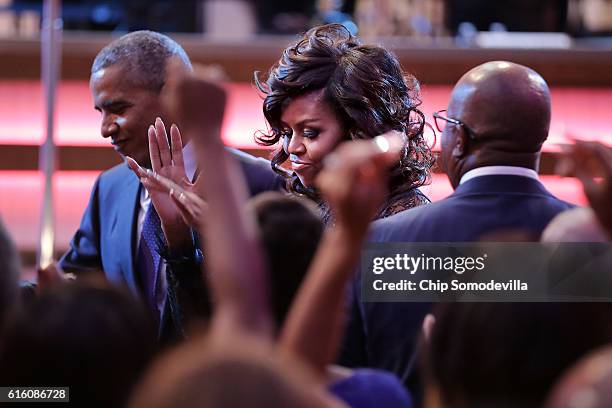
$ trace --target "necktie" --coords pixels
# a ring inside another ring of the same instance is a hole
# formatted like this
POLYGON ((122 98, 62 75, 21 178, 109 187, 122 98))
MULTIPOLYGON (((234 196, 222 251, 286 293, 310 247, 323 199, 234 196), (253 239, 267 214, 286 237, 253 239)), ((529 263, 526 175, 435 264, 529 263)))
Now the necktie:
POLYGON ((143 287, 144 295, 148 306, 153 313, 158 323, 160 322, 161 316, 164 306, 166 290, 166 283, 164 274, 160 274, 160 266, 161 262, 160 247, 162 245, 163 233, 160 219, 152 203, 148 209, 143 224, 137 256, 137 265, 143 287))

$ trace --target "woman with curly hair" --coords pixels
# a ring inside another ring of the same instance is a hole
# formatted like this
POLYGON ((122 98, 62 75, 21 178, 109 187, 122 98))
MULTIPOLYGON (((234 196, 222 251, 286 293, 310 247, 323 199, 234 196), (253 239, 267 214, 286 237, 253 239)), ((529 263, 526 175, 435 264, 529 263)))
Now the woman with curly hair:
POLYGON ((419 109, 419 84, 415 77, 404 74, 396 57, 382 46, 364 44, 339 23, 312 28, 298 41, 285 49, 280 59, 271 69, 265 82, 255 73, 256 86, 266 95, 262 108, 270 130, 266 133, 261 132, 255 137, 259 144, 267 146, 278 145, 271 160, 273 169, 286 178, 289 191, 315 199, 323 209, 326 223, 331 221, 327 205, 321 202, 313 183, 326 156, 342 141, 371 138, 391 130, 406 134, 407 141, 401 160, 392 168, 388 189, 389 195, 375 218, 382 218, 428 202, 428 198, 417 189, 429 182, 429 173, 434 161, 432 152, 424 137, 426 122, 423 114, 419 109), (281 168, 289 160, 291 172, 281 168))

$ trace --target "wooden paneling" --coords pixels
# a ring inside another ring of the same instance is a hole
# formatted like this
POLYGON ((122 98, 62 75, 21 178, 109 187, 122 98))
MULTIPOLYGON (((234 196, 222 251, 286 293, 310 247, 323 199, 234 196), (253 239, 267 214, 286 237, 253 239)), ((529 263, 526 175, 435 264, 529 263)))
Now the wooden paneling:
MULTIPOLYGON (((612 49, 582 45, 579 41, 574 49, 566 50, 540 49, 491 49, 454 47, 450 38, 426 42, 418 42, 406 38, 373 40, 373 42, 385 45, 397 54, 406 70, 414 73, 424 84, 452 84, 466 71, 483 62, 494 60, 507 60, 530 66, 541 74, 552 85, 587 86, 612 86, 612 49)), ((296 37, 256 37, 249 41, 239 42, 212 40, 202 35, 172 35, 186 50, 194 62, 222 65, 232 81, 251 82, 255 71, 266 71, 280 57, 282 50, 296 37)), ((88 79, 92 61, 99 50, 115 38, 109 34, 93 33, 65 32, 63 38, 62 78, 67 79, 88 79)), ((4 58, 0 68, 0 78, 16 78, 29 79, 38 78, 40 73, 40 44, 38 40, 4 39, 0 41, 0 54, 4 58)))
MULTIPOLYGON (((110 147, 78 146, 58 146, 57 150, 58 158, 58 171, 100 171, 112 167, 121 162, 119 155, 110 147)), ((15 170, 19 171, 38 170, 38 146, 0 145, 0 170, 15 170)), ((540 167, 540 173, 546 175, 555 174, 554 170, 559 154, 555 152, 543 152, 540 167)), ((264 149, 240 149, 257 157, 269 158, 270 150, 264 149)), ((434 172, 441 172, 436 166, 434 172)))

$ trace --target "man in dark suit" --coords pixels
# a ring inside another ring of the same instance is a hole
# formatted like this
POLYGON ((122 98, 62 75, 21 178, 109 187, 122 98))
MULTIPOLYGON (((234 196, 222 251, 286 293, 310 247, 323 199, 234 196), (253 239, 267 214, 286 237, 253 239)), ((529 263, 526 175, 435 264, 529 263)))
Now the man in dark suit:
MULTIPOLYGON (((451 196, 438 202, 418 207, 375 222, 371 229, 370 242, 457 242, 478 241, 494 234, 519 230, 537 238, 555 215, 571 207, 548 192, 538 179, 538 170, 541 148, 548 135, 551 108, 549 90, 543 78, 533 70, 513 63, 497 61, 481 65, 466 73, 454 87, 447 110, 434 113, 437 127, 442 132, 440 161, 455 191, 451 196)), ((406 382, 409 373, 415 344, 424 317, 432 307, 428 303, 365 303, 361 301, 360 279, 356 279, 353 289, 354 296, 342 363, 354 366, 368 366, 392 370, 406 382)))
MULTIPOLYGON (((154 247, 156 242, 163 242, 163 233, 172 232, 174 236, 191 238, 188 227, 183 223, 178 212, 157 215, 159 202, 150 196, 126 164, 122 163, 101 174, 95 182, 89 204, 83 216, 81 225, 71 241, 70 248, 60 261, 62 269, 68 272, 103 271, 110 282, 120 285, 127 285, 134 294, 145 299, 156 317, 163 320, 167 285, 165 281, 165 265, 154 247)), ((101 136, 110 139, 115 149, 122 157, 129 156, 145 167, 151 167, 148 137, 166 137, 166 128, 160 117, 171 123, 176 123, 172 116, 162 108, 161 94, 166 80, 166 66, 171 63, 186 70, 192 69, 189 59, 182 47, 167 36, 149 31, 141 31, 128 34, 112 42, 99 53, 93 62, 90 85, 96 109, 101 113, 101 136)), ((283 182, 272 170, 268 161, 230 149, 242 166, 252 195, 268 190, 279 189, 283 182)), ((184 168, 182 177, 192 182, 196 171, 196 160, 192 144, 182 139, 184 168)), ((170 132, 179 135, 177 126, 172 126, 170 132)))

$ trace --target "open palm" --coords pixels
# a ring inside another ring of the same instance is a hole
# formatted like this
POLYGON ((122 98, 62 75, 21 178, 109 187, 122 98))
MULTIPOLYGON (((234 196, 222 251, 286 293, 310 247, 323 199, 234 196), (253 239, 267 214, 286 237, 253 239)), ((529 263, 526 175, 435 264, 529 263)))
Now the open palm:
MULTIPOLYGON (((148 130, 148 138, 150 155, 153 172, 162 176, 176 184, 186 191, 192 191, 194 186, 187 177, 183 160, 182 141, 179 129, 175 124, 170 127, 170 142, 169 142, 165 126, 161 119, 157 118, 154 125, 150 126, 148 130)), ((166 191, 147 177, 147 170, 142 169, 133 159, 128 158, 128 164, 141 180, 151 197, 151 201, 160 218, 165 237, 170 247, 179 247, 185 242, 190 240, 189 227, 184 221, 182 216, 174 201, 166 191)))

